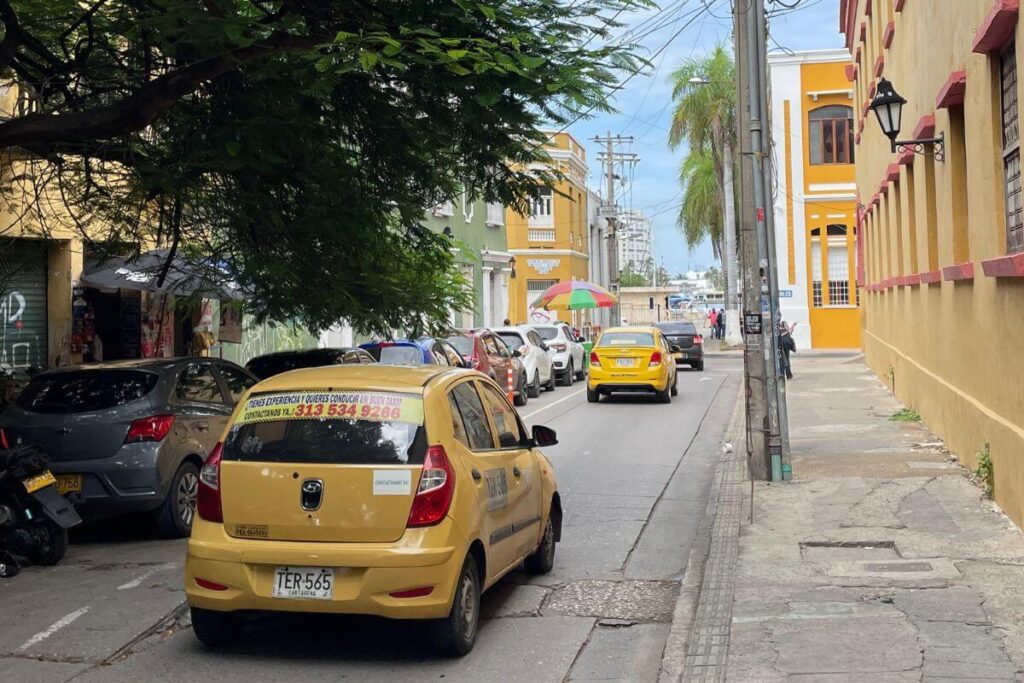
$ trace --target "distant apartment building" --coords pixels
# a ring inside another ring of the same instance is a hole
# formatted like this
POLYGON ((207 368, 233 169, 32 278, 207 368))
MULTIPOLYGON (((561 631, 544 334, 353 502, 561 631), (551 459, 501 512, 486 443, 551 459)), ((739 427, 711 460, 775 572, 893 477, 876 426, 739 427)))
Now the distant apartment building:
POLYGON ((639 210, 631 209, 620 215, 620 225, 617 231, 618 255, 619 266, 621 270, 629 269, 636 273, 650 274, 647 271, 653 267, 652 221, 639 210))
POLYGON ((845 74, 852 55, 845 49, 773 53, 768 58, 772 88, 771 116, 778 189, 774 202, 776 254, 782 319, 795 327, 793 334, 798 348, 859 348, 861 344, 861 320, 855 276, 857 230, 853 90, 845 74))

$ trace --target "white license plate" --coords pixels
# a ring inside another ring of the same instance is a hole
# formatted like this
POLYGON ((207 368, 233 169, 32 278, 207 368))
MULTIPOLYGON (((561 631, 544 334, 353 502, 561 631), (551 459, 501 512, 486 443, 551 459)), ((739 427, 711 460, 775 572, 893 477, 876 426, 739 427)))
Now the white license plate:
POLYGON ((276 598, 302 598, 328 600, 333 599, 334 569, 321 567, 305 567, 281 566, 276 568, 272 596, 276 598))
POLYGON ((616 359, 616 367, 633 367, 634 363, 632 359, 616 359))

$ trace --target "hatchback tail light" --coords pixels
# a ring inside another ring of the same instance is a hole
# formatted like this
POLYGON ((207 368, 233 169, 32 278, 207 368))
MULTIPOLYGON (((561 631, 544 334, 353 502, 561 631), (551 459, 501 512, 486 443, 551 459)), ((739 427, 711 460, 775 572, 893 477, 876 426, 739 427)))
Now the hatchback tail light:
POLYGON ((455 488, 454 472, 443 446, 436 445, 428 448, 424 461, 417 491, 412 504, 407 524, 408 528, 431 526, 440 522, 447 514, 451 504, 455 488))
POLYGON ((660 365, 662 361, 662 355, 660 351, 654 351, 651 355, 649 365, 649 367, 655 367, 660 365))
POLYGON ((550 345, 557 351, 560 352, 565 351, 567 347, 565 343, 559 343, 554 343, 550 345))
POLYGON ((134 420, 131 424, 124 440, 125 444, 141 442, 160 442, 166 437, 174 423, 176 417, 171 414, 159 414, 134 420))
POLYGON ((600 360, 598 355, 596 351, 591 351, 589 361, 590 365, 596 366, 600 366, 600 360))
POLYGON ((700 335, 696 335, 693 339, 693 344, 696 345, 702 345, 703 341, 703 337, 700 335))
POLYGON ((197 495, 197 512, 201 518, 213 522, 223 522, 223 516, 220 485, 220 469, 223 447, 222 443, 217 443, 200 471, 197 495))

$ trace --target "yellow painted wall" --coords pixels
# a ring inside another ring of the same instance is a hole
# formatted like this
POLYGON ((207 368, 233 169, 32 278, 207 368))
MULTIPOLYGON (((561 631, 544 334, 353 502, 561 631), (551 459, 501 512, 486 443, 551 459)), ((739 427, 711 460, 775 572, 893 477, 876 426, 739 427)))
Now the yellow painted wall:
MULTIPOLYGON (((806 198, 804 208, 805 228, 808 307, 813 348, 861 348, 861 317, 856 298, 856 251, 854 231, 856 220, 856 201, 825 201, 806 198), (827 227, 831 223, 847 225, 847 242, 850 286, 849 305, 841 307, 829 300, 829 279, 826 241, 827 227), (814 307, 812 297, 812 232, 820 228, 822 241, 822 307, 814 307)), ((846 62, 806 63, 801 65, 801 104, 799 133, 803 139, 803 160, 804 195, 813 191, 812 185, 850 183, 856 181, 854 164, 810 164, 810 130, 809 115, 812 110, 831 105, 855 106, 855 102, 844 92, 813 97, 809 93, 850 90, 850 84, 845 73, 846 62)))
MULTIPOLYGON (((890 187, 889 196, 898 191, 904 206, 897 222, 886 198, 866 218, 869 283, 913 273, 915 262, 920 273, 967 260, 975 266, 974 280, 902 287, 864 293, 864 346, 868 364, 942 438, 968 468, 976 467, 976 454, 988 441, 995 472, 995 500, 1020 525, 1024 520, 1024 395, 1019 386, 1024 373, 1024 278, 986 278, 980 262, 1006 254, 997 59, 970 51, 975 32, 994 4, 989 0, 907 0, 903 12, 892 12, 891 0, 874 0, 875 17, 864 17, 864 0, 847 0, 855 5, 852 48, 861 47, 862 61, 872 65, 880 53, 886 61, 883 74, 908 101, 904 109, 902 138, 910 137, 920 116, 934 112, 937 133, 951 134, 949 112, 936 108, 936 96, 953 70, 966 70, 965 140, 947 140, 945 164, 915 156, 911 184, 907 168, 901 168, 900 184, 890 187), (950 157, 957 145, 966 145, 966 173, 959 172, 950 157), (881 36, 890 15, 896 29, 890 49, 882 49, 881 36), (955 201, 967 200, 966 220, 957 223, 955 201), (863 44, 859 39, 860 22, 873 26, 863 44), (914 218, 914 254, 911 250, 911 211, 914 218), (958 233, 966 238, 955 254, 958 233), (902 243, 905 258, 896 258, 902 243)), ((868 203, 895 157, 870 112, 857 153, 857 180, 862 202, 868 203)), ((861 64, 858 83, 857 117, 874 76, 861 64)), ((1019 22, 1016 29, 1018 72, 1022 66, 1024 36, 1019 22)), ((1024 99, 1018 79, 1018 100, 1024 99)))
MULTIPOLYGON (((508 248, 516 260, 516 278, 511 281, 509 289, 509 317, 514 323, 527 322, 529 313, 528 280, 586 280, 589 273, 589 225, 587 203, 585 148, 568 133, 560 132, 555 135, 549 150, 553 157, 552 161, 565 177, 552 188, 554 240, 537 240, 531 238, 528 218, 510 209, 506 212, 506 223, 508 248)), ((561 311, 557 318, 578 325, 590 318, 588 313, 561 311)))

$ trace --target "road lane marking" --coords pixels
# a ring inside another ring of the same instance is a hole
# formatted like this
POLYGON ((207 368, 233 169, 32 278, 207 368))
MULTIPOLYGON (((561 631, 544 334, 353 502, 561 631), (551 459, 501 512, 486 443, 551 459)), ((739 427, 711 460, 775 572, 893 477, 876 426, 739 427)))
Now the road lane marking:
POLYGON ((584 393, 585 389, 581 389, 568 395, 529 413, 521 416, 525 420, 545 410, 584 393))
POLYGON ((45 630, 36 634, 19 647, 19 651, 24 651, 42 642, 54 634, 61 629, 69 625, 89 611, 90 607, 86 606, 66 615, 51 625, 45 630))
POLYGON ((161 571, 177 568, 181 563, 167 563, 153 568, 134 579, 123 584, 117 587, 117 590, 126 590, 136 588, 144 581, 161 571))

